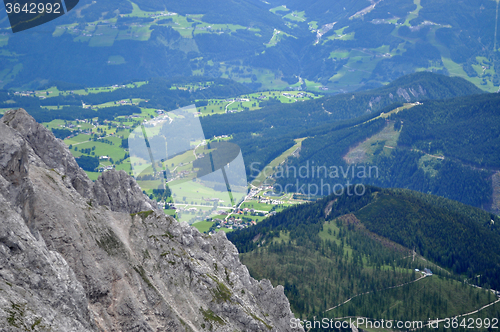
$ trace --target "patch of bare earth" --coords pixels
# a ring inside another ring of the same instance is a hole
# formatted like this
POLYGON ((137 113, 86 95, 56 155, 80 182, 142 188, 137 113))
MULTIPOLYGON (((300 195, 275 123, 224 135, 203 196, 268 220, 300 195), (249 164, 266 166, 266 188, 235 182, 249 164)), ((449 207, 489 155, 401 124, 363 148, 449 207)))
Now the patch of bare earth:
POLYGON ((380 243, 385 247, 392 249, 399 252, 406 253, 411 252, 411 250, 401 245, 386 238, 380 236, 368 230, 360 220, 353 214, 346 214, 338 218, 343 224, 347 225, 352 224, 355 228, 363 233, 372 239, 373 239, 380 243))
POLYGON ((355 164, 368 162, 373 155, 373 153, 376 148, 378 144, 384 142, 385 148, 392 149, 397 145, 397 141, 399 137, 399 132, 394 130, 394 122, 388 122, 386 126, 378 133, 366 139, 362 142, 350 148, 346 155, 343 156, 344 161, 349 164, 355 164))

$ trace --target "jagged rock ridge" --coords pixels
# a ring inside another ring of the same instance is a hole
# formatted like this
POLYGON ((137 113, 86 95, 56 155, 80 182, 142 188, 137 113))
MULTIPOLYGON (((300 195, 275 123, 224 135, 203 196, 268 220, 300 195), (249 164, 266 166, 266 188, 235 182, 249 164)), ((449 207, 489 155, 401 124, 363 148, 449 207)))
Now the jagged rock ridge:
POLYGON ((124 172, 106 171, 94 184, 80 169, 66 146, 20 108, 7 112, 0 120, 0 258, 0 331, 268 331, 291 331, 290 320, 293 316, 281 286, 274 288, 268 280, 256 281, 250 276, 246 267, 240 263, 236 248, 227 240, 223 231, 214 236, 202 234, 185 223, 180 223, 158 211, 142 192, 135 181, 124 172))

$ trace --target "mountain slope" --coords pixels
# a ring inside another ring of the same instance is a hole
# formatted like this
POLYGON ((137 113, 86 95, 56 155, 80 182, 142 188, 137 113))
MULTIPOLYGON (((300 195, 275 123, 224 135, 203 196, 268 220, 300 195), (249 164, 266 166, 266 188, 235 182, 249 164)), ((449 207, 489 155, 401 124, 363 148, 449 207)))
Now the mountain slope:
MULTIPOLYGON (((207 137, 226 135, 234 135, 234 141, 242 148, 246 163, 248 176, 252 176, 249 165, 253 162, 261 163, 256 168, 260 170, 272 160, 294 144, 292 139, 305 137, 318 136, 333 131, 337 125, 332 123, 363 116, 365 121, 378 115, 382 109, 396 103, 416 102, 431 99, 441 99, 482 93, 479 89, 462 78, 451 78, 441 75, 429 73, 415 73, 401 78, 386 86, 370 90, 325 97, 294 104, 276 104, 254 111, 220 115, 214 115, 201 118, 201 122, 207 137)), ((363 121, 354 119, 352 123, 339 124, 339 128, 348 127, 363 121)))
POLYGON ((0 319, 2 326, 12 330, 43 330, 50 327, 51 331, 154 331, 158 330, 181 331, 285 330, 292 313, 282 288, 273 288, 267 280, 259 282, 250 277, 246 268, 239 262, 237 251, 222 233, 216 236, 206 236, 185 224, 180 224, 155 209, 153 203, 144 196, 134 180, 122 172, 106 172, 94 184, 77 165, 69 150, 46 129, 34 121, 23 109, 7 112, 0 121, 0 214, 3 221, 0 227, 0 319))
POLYGON ((497 92, 500 81, 498 74, 499 62, 495 27, 497 22, 495 1, 464 3, 457 0, 429 1, 403 0, 365 1, 288 1, 233 0, 215 1, 152 1, 138 0, 133 2, 81 0, 74 10, 56 20, 22 34, 11 34, 7 17, 0 17, 0 58, 6 68, 0 75, 0 87, 37 86, 53 79, 92 85, 116 84, 133 79, 146 79, 159 76, 198 75, 233 78, 242 83, 258 83, 267 89, 297 84, 312 91, 321 92, 320 87, 325 87, 331 92, 350 92, 382 85, 404 75, 420 71, 430 71, 465 78, 486 91, 497 92))
POLYGON ((500 146, 500 116, 498 109, 500 102, 500 96, 496 94, 487 94, 478 96, 458 98, 452 100, 436 101, 429 102, 394 116, 394 120, 403 122, 398 146, 408 146, 425 151, 431 154, 441 154, 449 158, 455 158, 467 163, 480 167, 500 169, 500 157, 495 152, 500 146))
POLYGON ((301 225, 314 225, 351 213, 370 231, 405 247, 414 249, 420 254, 447 268, 454 269, 458 273, 483 273, 492 286, 498 288, 498 273, 500 273, 500 256, 498 255, 500 243, 499 217, 478 209, 440 197, 399 189, 380 189, 368 186, 362 196, 346 194, 339 196, 333 194, 314 203, 293 207, 251 228, 228 235, 229 239, 245 252, 255 248, 263 241, 269 240, 278 235, 276 231, 286 230, 296 232, 301 225), (259 242, 249 242, 245 239, 253 239, 260 233, 259 242))
MULTIPOLYGON (((298 179, 300 183, 320 185, 325 182, 331 187, 338 183, 343 184, 347 181, 387 187, 407 188, 446 197, 471 205, 494 211, 494 202, 496 198, 491 175, 499 169, 498 154, 494 152, 500 148, 497 110, 500 100, 498 94, 483 94, 438 100, 429 100, 419 103, 396 104, 388 107, 370 121, 366 116, 343 126, 324 126, 324 130, 314 137, 310 137, 303 142, 299 158, 290 158, 283 167, 293 167, 298 168, 313 163, 318 166, 339 167, 345 169, 373 167, 376 171, 374 176, 359 176, 348 173, 344 176, 331 177, 327 176, 298 179)), ((283 189, 288 183, 295 183, 296 178, 286 178, 277 176, 276 180, 283 189)))
POLYGON ((203 117, 201 120, 208 137, 223 134, 229 134, 245 132, 257 132, 265 134, 272 131, 274 135, 309 129, 314 132, 316 127, 327 122, 331 123, 336 121, 354 118, 378 111, 392 104, 397 103, 422 101, 430 99, 441 99, 478 94, 483 92, 472 84, 461 78, 452 78, 441 75, 429 73, 415 73, 401 78, 383 87, 364 91, 325 97, 296 104, 277 104, 253 111, 203 117), (249 128, 239 126, 240 123, 248 123, 253 127, 249 128), (232 127, 227 128, 226 124, 232 127))
MULTIPOLYGON (((500 238, 499 218, 481 210, 439 197, 404 190, 367 187, 364 195, 332 195, 312 203, 291 207, 250 228, 228 234, 228 238, 239 248, 243 260, 254 276, 270 278, 274 284, 283 284, 293 307, 302 317, 320 316, 335 317, 357 316, 373 318, 425 320, 429 317, 447 317, 471 311, 494 301, 495 297, 491 292, 464 286, 463 280, 481 275, 481 280, 472 280, 486 288, 497 288, 500 270, 499 242, 500 238), (435 275, 425 282, 415 269, 431 268, 435 275), (338 305, 356 295, 366 293, 367 297, 360 296, 356 301, 346 306, 338 305)), ((492 313, 498 312, 499 307, 495 306, 492 313)))

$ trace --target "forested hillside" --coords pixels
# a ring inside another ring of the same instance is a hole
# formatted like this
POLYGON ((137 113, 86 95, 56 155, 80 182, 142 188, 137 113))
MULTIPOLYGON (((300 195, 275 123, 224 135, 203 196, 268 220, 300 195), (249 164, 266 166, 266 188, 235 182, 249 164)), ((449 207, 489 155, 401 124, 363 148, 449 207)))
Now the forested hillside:
POLYGON ((493 301, 494 297, 484 291, 476 296, 471 286, 464 287, 463 280, 480 274, 482 279, 473 281, 487 288, 498 288, 500 268, 500 230, 498 226, 500 218, 475 208, 443 198, 407 190, 367 188, 364 195, 332 195, 312 203, 289 208, 251 228, 228 234, 228 238, 237 246, 245 263, 255 276, 269 278, 275 283, 283 284, 294 309, 305 316, 334 314, 334 317, 357 316, 398 319, 404 318, 427 319, 427 315, 445 317, 493 301), (426 281, 419 281, 398 290, 388 292, 382 290, 416 280, 421 275, 415 273, 415 269, 431 268, 435 275, 426 281), (329 313, 323 312, 357 294, 373 291, 371 301, 361 298, 345 307, 341 306, 329 313), (455 295, 468 300, 458 302, 455 295), (415 298, 402 304, 402 299, 415 298), (458 303, 466 304, 470 308, 462 307, 458 303), (376 308, 372 304, 376 302, 381 306, 376 308))
MULTIPOLYGON (((43 99, 32 96, 23 96, 12 93, 0 95, 0 108, 12 108, 21 107, 27 110, 38 122, 49 122, 54 119, 72 120, 98 117, 102 120, 111 120, 118 116, 140 113, 140 107, 153 108, 171 110, 176 108, 195 104, 197 100, 215 98, 228 98, 250 92, 252 90, 246 86, 227 79, 211 79, 204 77, 193 77, 189 78, 181 77, 172 79, 165 79, 159 78, 153 79, 146 84, 140 85, 133 83, 133 87, 95 93, 77 94, 72 93, 43 99), (173 85, 183 85, 201 83, 205 83, 209 82, 205 88, 192 91, 178 89, 173 85), (115 103, 109 107, 102 107, 97 110, 85 108, 81 104, 92 105, 99 105, 111 102, 115 103), (133 99, 139 99, 140 101, 137 106, 116 104, 117 100, 131 101, 133 99)), ((63 91, 79 88, 63 82, 49 82, 47 86, 59 86, 63 91)), ((81 87, 87 92, 93 88, 81 87)))
MULTIPOLYGON (((248 176, 252 176, 250 172, 250 163, 255 162, 260 163, 253 168, 260 170, 272 160, 293 145, 293 139, 298 138, 316 136, 333 131, 338 128, 344 128, 365 121, 378 115, 383 111, 387 112, 396 106, 386 109, 390 104, 421 101, 431 99, 441 99, 480 93, 481 91, 470 83, 460 78, 451 78, 441 75, 429 73, 415 73, 401 78, 383 87, 375 89, 348 94, 335 95, 291 105, 278 103, 255 111, 211 116, 202 118, 202 124, 207 138, 224 134, 234 135, 233 141, 241 147, 245 158, 248 176), (342 120, 352 119, 363 116, 362 118, 340 124, 332 124, 342 120)), ((326 145, 333 141, 322 140, 326 145)))
MULTIPOLYGON (((5 146, 0 146, 13 160, 3 166, 8 181, 20 176, 23 162, 36 162, 29 176, 42 176, 44 162, 51 176, 33 182, 36 191, 12 181, 10 202, 28 201, 14 208, 32 215, 34 194, 43 194, 46 183, 55 188, 52 176, 59 172, 66 187, 71 183, 82 194, 83 224, 90 220, 86 211, 99 209, 99 204, 133 217, 132 224, 101 224, 114 231, 132 254, 134 243, 176 244, 188 257, 181 270, 180 253, 172 245, 156 255, 170 270, 160 275, 154 262, 154 248, 135 250, 137 262, 122 271, 109 271, 115 279, 139 275, 131 284, 139 297, 115 297, 116 280, 97 275, 81 282, 91 306, 82 306, 85 318, 96 316, 96 328, 111 325, 118 330, 134 330, 112 322, 120 317, 137 328, 227 331, 243 326, 249 330, 287 330, 289 318, 338 321, 353 318, 393 321, 426 321, 461 316, 476 320, 500 318, 500 42, 498 34, 500 0, 73 0, 74 9, 47 23, 14 34, 10 23, 15 15, 0 10, 0 117, 4 117, 5 146), (125 233, 132 234, 159 213, 148 231, 155 230, 165 213, 171 232, 149 236, 147 232, 130 242, 125 233), (49 141, 67 156, 55 162, 54 169, 47 160, 49 141), (247 276, 270 280, 275 287, 281 284, 290 302, 290 308, 279 287, 274 294, 267 280, 257 283, 247 276), (165 311, 157 297, 177 299, 179 310, 166 301, 165 311), (199 294, 214 295, 208 307, 199 301, 199 294), (203 258, 215 255, 226 261, 225 266, 203 258), (176 294, 183 272, 187 287, 176 294), (23 157, 28 143, 37 156, 23 157), (20 146, 18 154, 12 154, 10 143, 20 146), (191 273, 207 278, 198 284, 191 273), (23 109, 41 125, 28 125, 33 122, 23 109), (128 188, 123 194, 117 188, 123 184, 128 188)), ((26 306, 6 296, 0 317, 14 327, 26 306)), ((15 290, 9 273, 0 273, 0 279, 9 279, 2 291, 15 290)), ((74 255, 64 255, 71 241, 64 241, 61 253, 73 265, 74 255)), ((304 328, 306 332, 357 330, 304 328)), ((0 238, 15 256, 24 253, 0 238)), ((72 226, 65 217, 46 220, 72 226)), ((476 327, 475 331, 492 331, 497 325, 476 327)), ((407 331, 451 331, 443 327, 407 331)), ((22 325, 36 331, 40 321, 22 325)), ((471 331, 468 325, 461 325, 452 331, 471 331)), ((358 331, 376 331, 363 325, 358 331)), ((77 235, 86 236, 85 226, 77 235)))
POLYGON ((176 1, 170 0, 103 1, 81 0, 72 12, 22 34, 12 34, 4 12, 0 18, 0 60, 6 67, 0 74, 0 88, 37 88, 52 79, 94 86, 119 83, 133 79, 201 75, 217 78, 231 78, 241 83, 255 84, 266 89, 291 86, 317 92, 339 93, 379 87, 404 75, 421 71, 428 71, 462 77, 489 92, 497 91, 500 84, 498 70, 500 61, 495 31, 497 22, 496 3, 492 1, 463 3, 457 0, 433 1, 415 0, 355 1, 341 0, 334 2, 322 0, 309 1, 201 0, 176 1))
MULTIPOLYGON (((492 199, 492 174, 499 169, 500 163, 496 151, 500 151, 500 121, 498 111, 500 104, 500 97, 496 94, 483 94, 436 101, 427 100, 420 105, 409 105, 405 107, 394 105, 384 110, 387 115, 376 120, 361 125, 338 129, 333 126, 331 132, 309 138, 303 142, 299 158, 290 158, 283 168, 290 167, 300 168, 314 162, 316 166, 352 168, 367 167, 376 167, 377 173, 373 176, 359 176, 350 174, 334 177, 320 176, 298 179, 300 183, 320 185, 328 183, 332 186, 338 183, 366 183, 386 187, 407 188, 446 197, 471 205, 489 209, 492 199)), ((280 186, 284 187, 289 183, 294 183, 297 179, 278 176, 276 180, 280 186)))
POLYGON ((498 152, 500 147, 500 94, 486 94, 478 96, 458 98, 451 100, 430 101, 410 110, 398 113, 393 119, 401 122, 401 134, 398 142, 398 146, 407 146, 433 154, 441 154, 449 158, 456 159, 478 167, 500 169, 500 156, 498 152))
MULTIPOLYGON (((275 177, 277 184, 284 188, 287 184, 299 182, 299 186, 312 184, 320 187, 326 184, 325 190, 313 190, 312 194, 328 195, 336 184, 365 183, 385 187, 397 187, 429 192, 489 210, 493 200, 491 170, 498 167, 497 154, 491 152, 498 148, 498 121, 496 113, 497 95, 483 94, 465 97, 482 92, 466 80, 423 72, 402 77, 384 87, 348 94, 343 94, 283 105, 276 95, 259 102, 262 108, 251 111, 205 116, 200 119, 207 138, 228 134, 242 149, 248 178, 252 181, 266 165, 295 144, 294 139, 305 138, 298 158, 290 158, 283 167, 322 166, 346 170, 355 166, 377 166, 373 176, 358 177, 347 171, 344 175, 301 178, 285 176, 275 177), (364 146, 356 146, 367 140, 364 146)), ((137 114, 144 108, 169 110, 194 103, 205 106, 211 98, 232 98, 253 92, 248 86, 226 79, 210 79, 206 77, 152 79, 145 84, 132 82, 127 87, 99 93, 88 87, 84 94, 66 93, 47 98, 8 93, 0 94, 0 107, 23 107, 39 121, 44 122, 60 119, 68 121, 96 117, 101 121, 137 114), (178 89, 182 86, 197 85, 197 89, 178 89), (129 103, 135 100, 133 105, 117 104, 117 100, 129 103), (84 105, 103 105, 99 108, 90 109, 84 105)), ((74 89, 82 87, 58 81, 46 84, 74 89)), ((56 129, 60 138, 67 138, 69 132, 56 129)))

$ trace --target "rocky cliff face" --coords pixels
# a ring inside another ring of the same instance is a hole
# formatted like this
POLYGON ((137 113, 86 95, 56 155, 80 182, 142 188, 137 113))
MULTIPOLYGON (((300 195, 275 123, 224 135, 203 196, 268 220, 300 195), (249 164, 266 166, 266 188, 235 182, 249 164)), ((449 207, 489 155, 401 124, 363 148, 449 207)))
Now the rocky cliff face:
POLYGON ((293 316, 281 286, 274 288, 268 280, 256 281, 250 276, 246 267, 240 263, 237 250, 221 232, 214 236, 205 235, 186 224, 182 224, 154 209, 154 204, 144 196, 135 181, 124 172, 106 171, 94 184, 78 166, 68 149, 47 130, 32 119, 23 109, 6 112, 0 123, 0 331, 278 331, 291 331, 290 320, 293 316))

